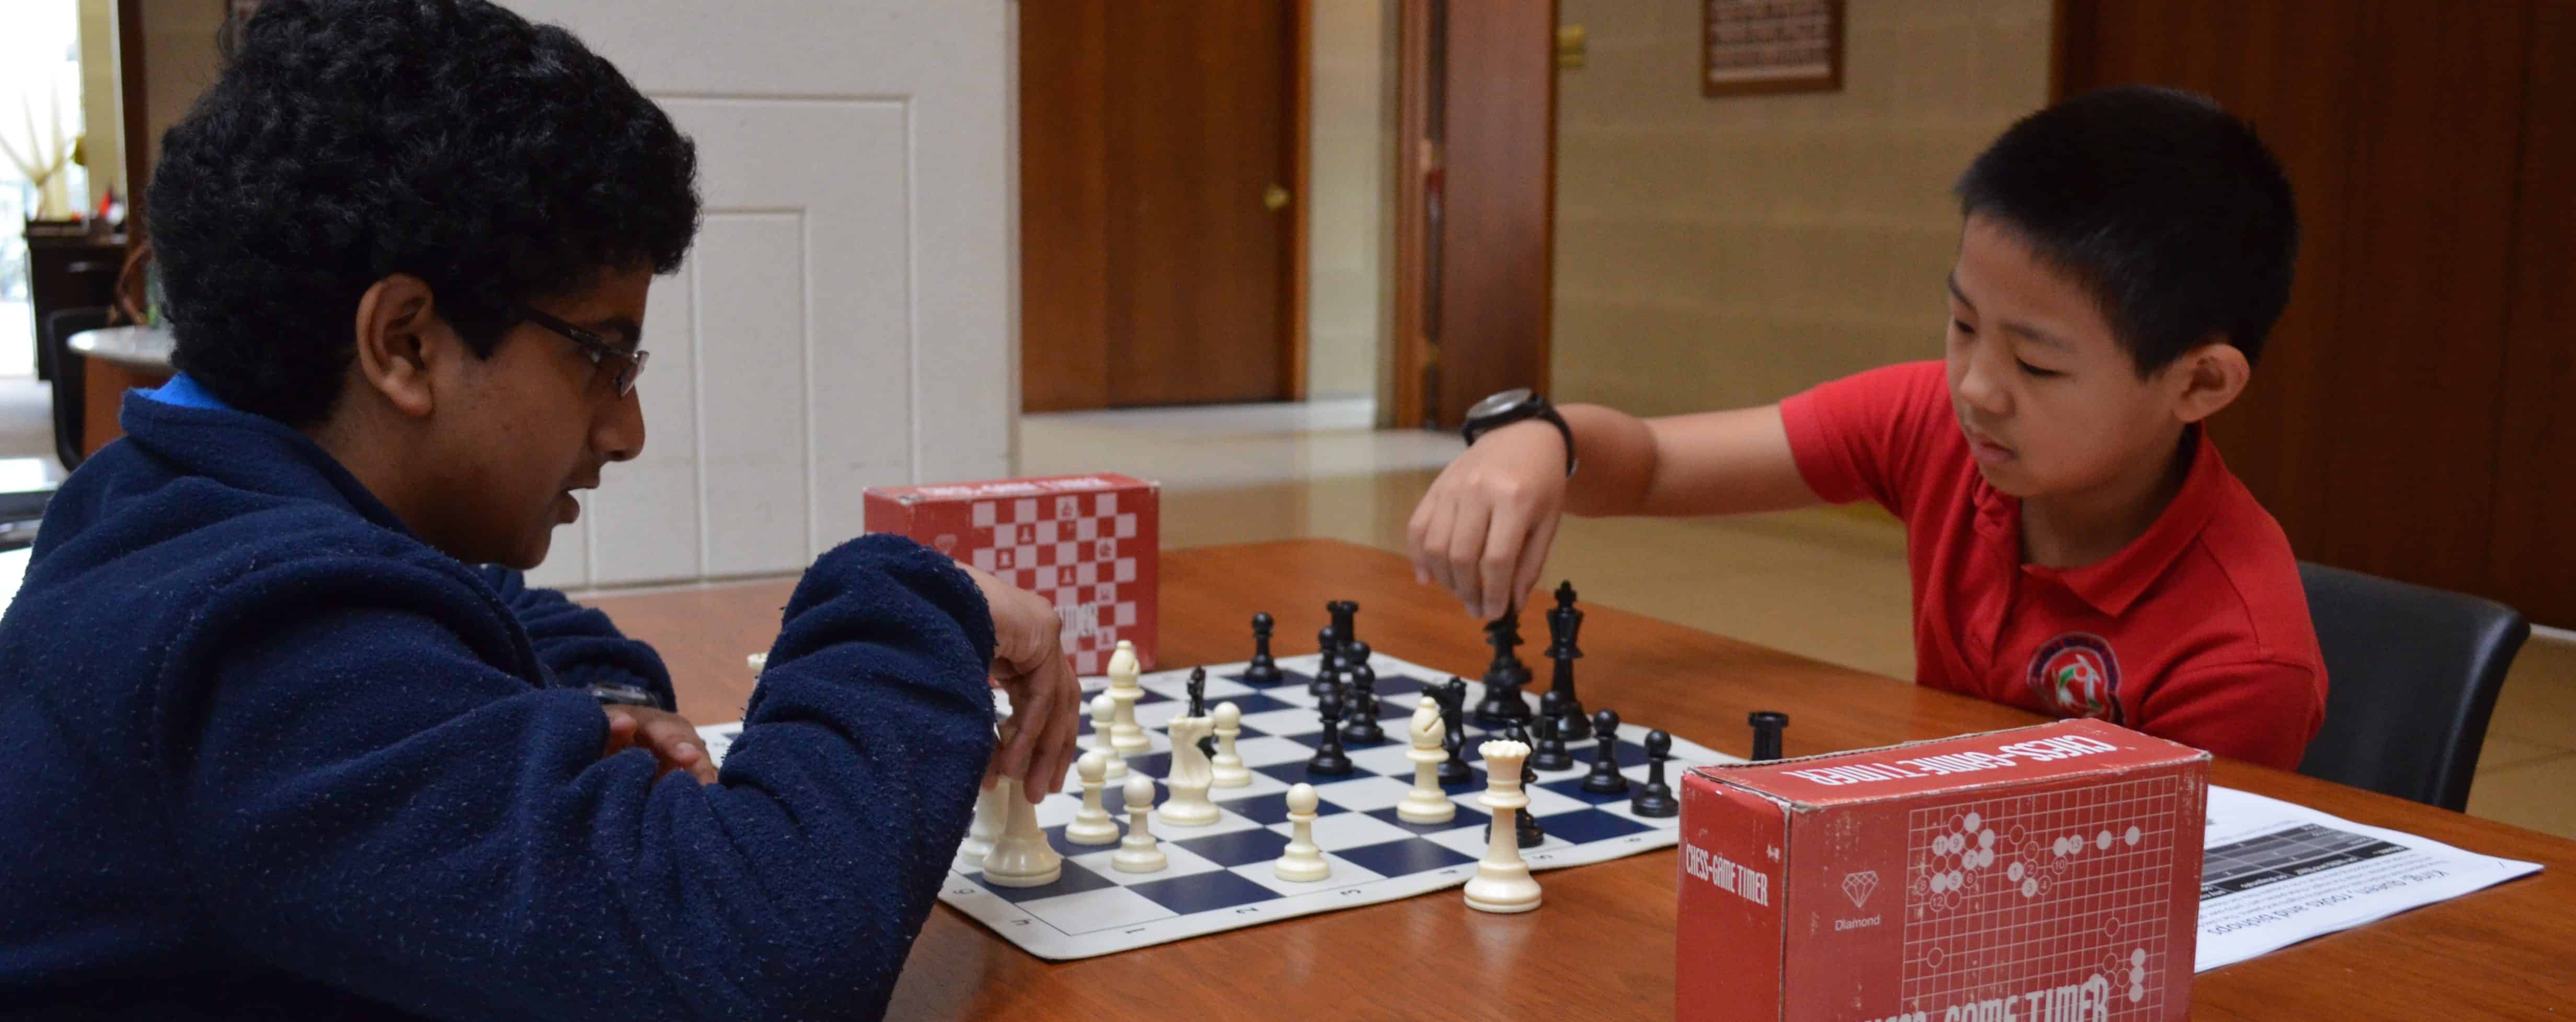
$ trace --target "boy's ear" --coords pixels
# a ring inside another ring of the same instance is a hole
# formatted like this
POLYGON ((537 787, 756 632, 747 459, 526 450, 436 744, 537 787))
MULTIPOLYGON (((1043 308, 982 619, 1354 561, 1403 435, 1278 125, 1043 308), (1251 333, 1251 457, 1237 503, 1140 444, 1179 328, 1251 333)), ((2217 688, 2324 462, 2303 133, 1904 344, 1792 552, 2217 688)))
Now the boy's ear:
POLYGON ((2199 423, 2231 404, 2250 381, 2250 366, 2242 351, 2217 334, 2184 354, 2167 368, 2168 379, 2174 390, 2176 418, 2185 423, 2199 423))
POLYGON ((443 319, 437 314, 434 295, 426 282, 412 275, 397 273, 378 280, 363 294, 356 310, 354 371, 358 383, 381 395, 391 407, 410 417, 426 417, 436 406, 430 372, 439 358, 449 356, 455 337, 443 319))

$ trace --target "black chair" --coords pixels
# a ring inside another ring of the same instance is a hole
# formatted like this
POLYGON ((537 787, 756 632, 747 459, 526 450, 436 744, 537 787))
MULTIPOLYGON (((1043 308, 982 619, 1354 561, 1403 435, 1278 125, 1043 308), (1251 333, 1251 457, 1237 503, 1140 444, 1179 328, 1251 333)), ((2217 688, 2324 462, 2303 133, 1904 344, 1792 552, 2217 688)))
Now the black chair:
POLYGON ((47 490, 0 494, 0 551, 14 550, 33 545, 37 537, 42 518, 53 491, 47 490))
POLYGON ((51 381, 54 428, 58 458, 66 470, 77 468, 83 458, 83 434, 85 418, 85 373, 87 358, 68 351, 68 340, 77 333, 108 326, 110 309, 103 307, 61 309, 48 314, 39 342, 43 347, 43 356, 53 369, 51 381))
POLYGON ((2530 630, 2529 622, 2514 608, 2481 598, 2399 582, 2357 572, 2302 562, 2299 569, 2329 678, 2325 721, 2298 768, 2304 774, 2458 811, 2464 809, 2501 683, 2530 630))

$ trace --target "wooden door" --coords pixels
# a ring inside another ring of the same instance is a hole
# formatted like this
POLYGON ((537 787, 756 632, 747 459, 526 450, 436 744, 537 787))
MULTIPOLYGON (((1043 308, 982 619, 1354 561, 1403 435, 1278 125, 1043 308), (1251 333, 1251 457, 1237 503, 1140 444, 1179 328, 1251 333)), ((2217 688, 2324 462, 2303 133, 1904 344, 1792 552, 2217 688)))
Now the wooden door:
POLYGON ((1491 393, 1520 386, 1545 390, 1549 381, 1555 92, 1555 0, 1405 0, 1400 41, 1395 422, 1407 425, 1456 427, 1469 407, 1491 393))
POLYGON ((2561 314, 2572 251, 2563 238, 2572 205, 2565 181, 2571 80, 2560 71, 2569 34, 2558 0, 2428 3, 2421 0, 2068 0, 2060 6, 2058 93, 2126 82, 2167 84, 2207 93, 2252 122, 2283 161, 2298 197, 2304 237, 2292 299, 2243 398, 2210 427, 2231 467, 2282 523, 2301 558, 2505 600, 2545 623, 2576 624, 2576 544, 2565 541, 2564 449, 2576 420, 2557 409, 2573 379, 2561 314))
POLYGON ((1022 5, 1021 76, 1024 409, 1031 411, 1275 400, 1293 396, 1298 163, 1298 5, 1287 0, 1050 0, 1022 5))
POLYGON ((650 440, 637 460, 612 466, 578 522, 562 529, 536 578, 547 585, 611 585, 791 572, 861 530, 864 487, 1006 475, 1015 402, 1009 390, 1009 7, 1003 0, 778 0, 750 18, 732 6, 689 0, 512 0, 531 19, 562 23, 619 68, 697 141, 705 222, 682 270, 652 287, 645 334, 655 359, 639 385, 650 440))

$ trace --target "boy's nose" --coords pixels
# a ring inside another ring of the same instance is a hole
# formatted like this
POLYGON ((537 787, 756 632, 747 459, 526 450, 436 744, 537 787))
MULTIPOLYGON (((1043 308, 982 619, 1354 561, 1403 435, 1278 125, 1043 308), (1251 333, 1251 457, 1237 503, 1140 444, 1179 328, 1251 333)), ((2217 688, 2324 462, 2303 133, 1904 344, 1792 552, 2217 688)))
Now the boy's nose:
POLYGON ((1992 358, 1980 357, 1971 361, 1961 378, 1958 390, 1960 399, 1969 406, 1992 415, 2003 415, 2010 411, 2010 399, 2008 391, 1996 383, 1998 369, 1991 364, 1992 358))
POLYGON ((604 461, 619 462, 630 460, 639 455, 646 437, 646 427, 640 410, 640 392, 625 395, 600 417, 594 427, 592 442, 604 461))

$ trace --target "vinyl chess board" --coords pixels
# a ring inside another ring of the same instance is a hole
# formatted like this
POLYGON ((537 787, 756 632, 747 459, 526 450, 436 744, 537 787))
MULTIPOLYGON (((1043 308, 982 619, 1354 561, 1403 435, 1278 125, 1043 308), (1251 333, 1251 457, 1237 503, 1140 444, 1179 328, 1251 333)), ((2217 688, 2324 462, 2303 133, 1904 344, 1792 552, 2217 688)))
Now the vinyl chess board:
MULTIPOLYGON (((1211 790, 1220 818, 1208 827, 1177 827, 1156 816, 1151 824, 1170 865, 1157 873, 1129 874, 1110 867, 1115 845, 1070 844, 1062 834, 1081 804, 1081 785, 1069 770, 1067 789, 1037 805, 1038 821, 1063 859, 1062 876, 1052 884, 1022 889, 986 884, 978 871, 953 870, 939 898, 1042 959, 1079 959, 1328 911, 1379 903, 1456 887, 1471 879, 1486 848, 1483 769, 1466 783, 1443 786, 1459 811, 1447 824, 1419 825, 1400 821, 1396 807, 1413 785, 1405 728, 1424 688, 1451 677, 1380 653, 1371 658, 1386 741, 1345 745, 1355 770, 1347 776, 1309 776, 1304 766, 1321 739, 1322 726, 1307 686, 1320 661, 1316 654, 1278 659, 1285 680, 1259 688, 1239 680, 1246 663, 1208 667, 1207 706, 1232 701, 1243 714, 1236 750, 1253 775, 1250 786, 1211 790), (1313 784, 1321 802, 1312 832, 1332 870, 1325 880, 1300 884, 1277 879, 1271 868, 1289 840, 1285 792, 1297 782, 1313 784)), ((1568 743, 1577 764, 1569 770, 1540 771, 1526 794, 1547 838, 1522 852, 1533 871, 1601 862, 1677 844, 1679 820, 1644 818, 1629 812, 1630 795, 1605 796, 1580 789, 1600 743, 1587 739, 1568 743)), ((1135 715, 1151 743, 1150 753, 1126 758, 1130 768, 1157 779, 1159 806, 1171 756, 1165 724, 1186 710, 1187 668, 1143 675, 1135 715)), ((1622 722, 1615 753, 1633 793, 1646 775, 1643 739, 1650 727, 1622 722)), ((1666 778, 1674 785, 1690 766, 1741 761, 1675 736, 1666 778)), ((1478 763, 1477 743, 1499 735, 1468 720, 1464 757, 1478 763)), ((1102 798, 1114 820, 1126 821, 1120 781, 1112 780, 1102 798)), ((701 728, 718 758, 739 724, 701 728)), ((1106 690, 1105 676, 1083 680, 1086 696, 1106 690)), ((1467 681, 1469 709, 1483 698, 1483 685, 1467 681)), ((1592 708, 1615 707, 1597 692, 1584 700, 1592 708)))

